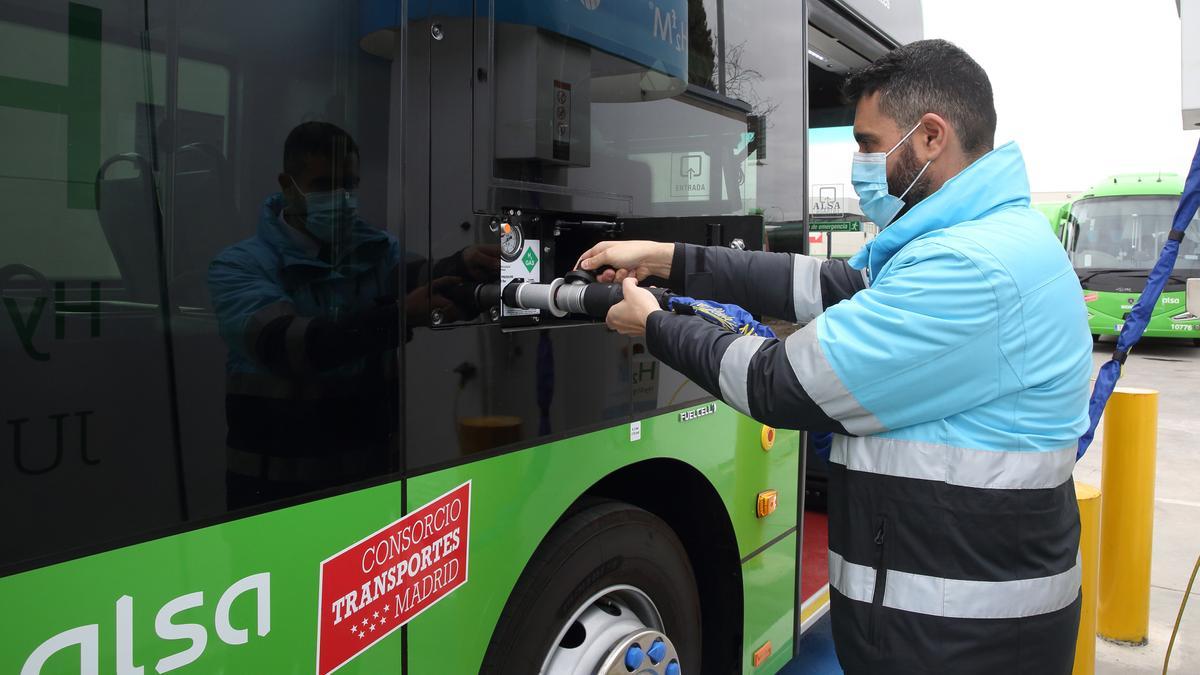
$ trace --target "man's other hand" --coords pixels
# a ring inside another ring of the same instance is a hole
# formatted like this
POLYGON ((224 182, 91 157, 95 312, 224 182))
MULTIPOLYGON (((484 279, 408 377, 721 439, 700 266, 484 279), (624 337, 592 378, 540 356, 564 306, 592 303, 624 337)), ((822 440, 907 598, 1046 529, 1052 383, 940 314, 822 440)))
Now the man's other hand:
POLYGON ((468 275, 473 281, 482 282, 492 281, 499 278, 500 272, 501 254, 499 245, 471 245, 462 250, 462 259, 468 275))
POLYGON ((648 290, 638 287, 636 279, 627 276, 622 282, 623 300, 610 308, 606 318, 607 326, 625 336, 639 337, 645 334, 647 319, 650 314, 661 309, 655 297, 648 290))
POLYGON ((611 266, 615 270, 606 270, 597 276, 599 282, 623 282, 625 278, 633 276, 639 281, 651 276, 666 278, 670 276, 672 259, 674 254, 674 244, 648 241, 605 241, 597 244, 582 254, 577 262, 577 268, 594 272, 604 266, 611 266))

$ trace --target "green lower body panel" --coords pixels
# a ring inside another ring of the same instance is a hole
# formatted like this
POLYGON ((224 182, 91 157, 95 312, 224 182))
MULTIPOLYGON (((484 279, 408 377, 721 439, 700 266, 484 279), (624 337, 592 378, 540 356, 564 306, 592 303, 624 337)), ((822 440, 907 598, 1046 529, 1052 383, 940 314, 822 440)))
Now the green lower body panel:
MULTIPOLYGON (((778 645, 792 636, 795 538, 783 536, 796 525, 799 433, 781 431, 771 452, 761 449, 761 425, 718 403, 717 413, 683 423, 678 412, 641 421, 641 440, 631 441, 629 424, 413 478, 408 486, 409 508, 425 503, 468 479, 472 481, 471 563, 470 582, 410 624, 409 663, 412 675, 477 672, 504 604, 531 555, 563 512, 602 477, 648 459, 673 459, 699 470, 724 503, 735 533, 739 555, 745 557, 773 539, 783 539, 744 565, 746 597, 754 593, 754 630, 745 635, 766 636, 778 645), (779 510, 761 520, 755 516, 756 496, 764 489, 777 489, 779 510)), ((645 484, 647 490, 672 490, 670 482, 645 484)), ((790 652, 790 643, 778 653, 790 652)))
POLYGON ((743 564, 743 583, 745 590, 745 638, 742 673, 775 673, 792 659, 795 616, 791 606, 782 612, 780 599, 796 598, 796 534, 793 533, 743 564), (752 664, 755 652, 761 649, 769 641, 771 646, 770 655, 756 667, 752 664))
MULTIPOLYGON (((1200 339, 1200 320, 1193 318, 1186 311, 1186 293, 1181 291, 1163 292, 1143 333, 1144 337, 1200 339)), ((1137 296, 1120 293, 1086 291, 1085 296, 1089 314, 1089 327, 1093 335, 1118 335, 1125 324, 1125 318, 1138 300, 1137 296)))
MULTIPOLYGON (((401 484, 393 483, 103 553, 0 579, 0 630, 0 673, 84 675, 102 673, 163 672, 176 669, 186 673, 313 673, 315 668, 320 566, 324 559, 401 516, 401 484)), ((345 665, 338 673, 369 675, 400 672, 401 640, 397 630, 345 665)))
MULTIPOLYGON (((757 673, 786 661, 793 619, 795 527, 799 446, 796 432, 780 432, 770 453, 761 449, 762 426, 718 403, 705 415, 686 417, 673 413, 641 421, 641 439, 633 440, 627 424, 407 479, 407 512, 411 513, 470 481, 462 570, 433 560, 395 556, 399 540, 387 535, 404 513, 401 482, 390 483, 104 552, 0 579, 0 651, 0 673, 81 674, 152 672, 222 673, 337 673, 372 675, 401 672, 403 657, 399 620, 420 611, 408 625, 408 673, 419 675, 477 672, 504 604, 531 555, 566 509, 601 478, 654 459, 697 473, 724 509, 724 531, 734 533, 726 546, 743 558, 777 540, 743 564, 747 651, 770 639, 777 655, 757 673), (394 589, 401 559, 408 568, 442 569, 450 586, 431 603, 437 582, 399 598, 394 589), (778 490, 778 511, 757 519, 755 497, 766 488, 778 490), (337 564, 351 581, 334 582, 329 572, 337 564), (340 642, 338 657, 331 659, 330 639, 340 642)), ((673 489, 671 481, 649 481, 635 488, 660 491, 686 505, 693 495, 673 489)), ((448 558, 452 539, 441 538, 439 544, 448 558)), ((441 511, 429 521, 436 530, 441 511)))

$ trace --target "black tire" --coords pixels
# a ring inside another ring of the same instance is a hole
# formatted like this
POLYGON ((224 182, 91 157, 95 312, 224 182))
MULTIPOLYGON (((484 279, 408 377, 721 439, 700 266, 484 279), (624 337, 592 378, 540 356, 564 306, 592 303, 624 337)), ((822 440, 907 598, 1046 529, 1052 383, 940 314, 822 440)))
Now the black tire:
POLYGON ((667 523, 653 514, 623 502, 604 501, 590 504, 565 517, 538 547, 518 581, 502 613, 483 662, 481 673, 500 675, 528 675, 538 673, 560 630, 581 604, 603 589, 617 585, 631 585, 643 591, 655 604, 663 620, 665 632, 676 647, 684 673, 700 673, 701 631, 700 601, 691 564, 682 543, 667 523))

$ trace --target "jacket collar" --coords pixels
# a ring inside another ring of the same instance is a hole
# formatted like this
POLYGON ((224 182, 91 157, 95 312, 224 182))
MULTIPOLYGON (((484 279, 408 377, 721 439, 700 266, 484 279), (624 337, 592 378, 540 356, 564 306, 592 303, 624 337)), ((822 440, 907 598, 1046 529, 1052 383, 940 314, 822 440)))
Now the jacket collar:
POLYGON ((849 264, 856 269, 867 269, 869 276, 876 277, 895 254, 912 241, 932 232, 982 218, 997 210, 1017 206, 1028 206, 1031 198, 1027 175, 1022 154, 1014 142, 1010 142, 984 155, 948 181, 936 192, 920 202, 901 217, 885 228, 850 259, 849 264))

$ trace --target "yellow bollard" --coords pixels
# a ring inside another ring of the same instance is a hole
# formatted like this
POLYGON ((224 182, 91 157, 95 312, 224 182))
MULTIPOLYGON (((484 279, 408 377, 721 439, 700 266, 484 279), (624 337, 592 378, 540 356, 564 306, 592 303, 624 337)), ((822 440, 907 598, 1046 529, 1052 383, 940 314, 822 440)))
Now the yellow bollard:
POLYGON ((1099 527, 1101 504, 1101 494, 1099 489, 1092 485, 1076 482, 1075 487, 1080 516, 1081 531, 1079 547, 1082 565, 1082 606, 1073 671, 1073 675, 1093 675, 1095 668, 1095 651, 1097 618, 1096 614, 1099 544, 1099 527))
POLYGON ((1100 531, 1099 595, 1097 631, 1100 636, 1111 641, 1143 646, 1147 643, 1157 430, 1158 394, 1156 390, 1121 387, 1115 390, 1106 408, 1102 468, 1102 501, 1100 531))

